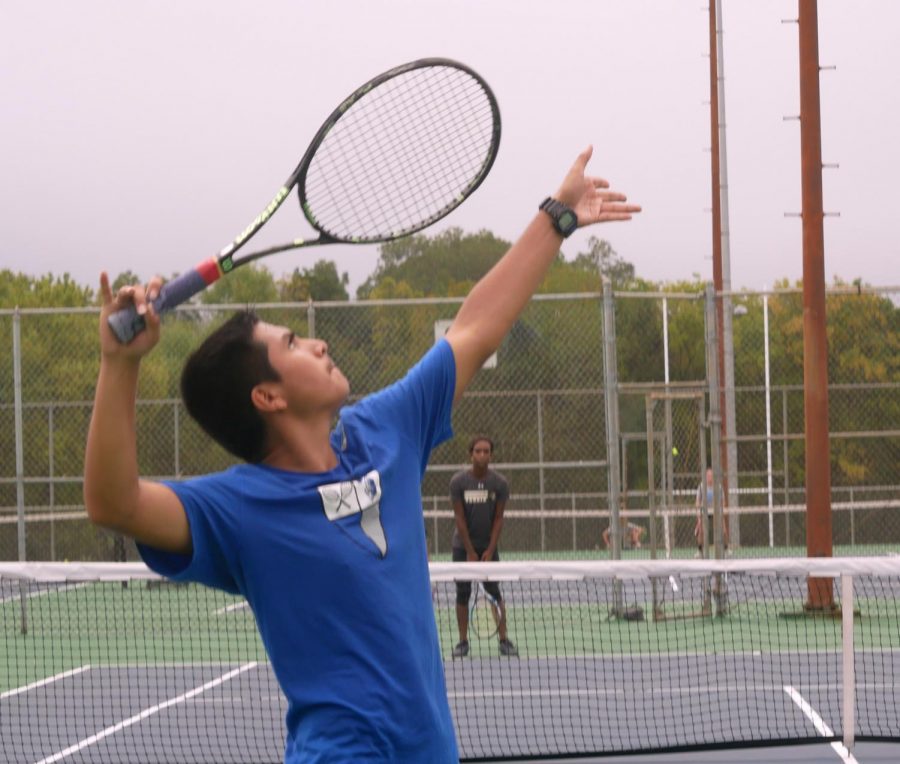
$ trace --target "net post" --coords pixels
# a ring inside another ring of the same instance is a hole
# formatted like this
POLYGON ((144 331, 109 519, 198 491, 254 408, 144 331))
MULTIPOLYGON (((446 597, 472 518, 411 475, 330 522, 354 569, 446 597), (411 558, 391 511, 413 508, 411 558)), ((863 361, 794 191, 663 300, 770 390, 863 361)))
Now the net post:
POLYGON ((843 742, 848 751, 852 749, 855 739, 855 683, 854 618, 853 575, 844 573, 841 578, 842 634, 842 710, 843 742))

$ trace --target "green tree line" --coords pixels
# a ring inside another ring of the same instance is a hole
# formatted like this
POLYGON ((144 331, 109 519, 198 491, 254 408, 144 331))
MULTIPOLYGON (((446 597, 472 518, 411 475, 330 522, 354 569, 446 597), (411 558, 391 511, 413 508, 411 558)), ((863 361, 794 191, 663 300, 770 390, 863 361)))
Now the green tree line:
MULTIPOLYGON (((381 246, 376 268, 356 291, 355 300, 342 307, 315 303, 349 300, 348 276, 327 260, 278 278, 262 264, 249 265, 220 280, 184 310, 167 318, 160 347, 146 360, 140 384, 139 430, 141 470, 148 475, 187 475, 224 467, 231 459, 197 430, 177 404, 181 364, 193 347, 224 316, 207 306, 218 304, 257 305, 289 301, 293 307, 266 310, 264 318, 326 339, 334 356, 351 381, 354 396, 364 395, 399 377, 434 341, 434 321, 453 318, 459 302, 383 306, 379 300, 413 298, 462 298, 511 245, 487 231, 472 233, 451 229, 434 236, 420 234, 381 246)), ((696 273, 691 280, 661 283, 645 279, 605 241, 592 236, 585 250, 568 257, 560 251, 539 291, 544 294, 579 294, 577 299, 532 302, 500 349, 497 368, 479 374, 455 416, 456 438, 433 455, 438 464, 461 461, 466 438, 473 432, 490 429, 502 446, 504 462, 538 460, 533 402, 538 395, 544 408, 541 445, 544 460, 605 459, 602 306, 596 296, 606 276, 614 286, 619 382, 663 382, 665 361, 661 300, 632 298, 649 291, 671 294, 667 314, 669 378, 676 383, 706 379, 703 282, 696 273)), ((96 311, 25 314, 20 321, 26 476, 60 476, 80 476, 85 435, 98 366, 96 311)), ((828 297, 827 312, 832 432, 896 430, 900 421, 900 311, 888 297, 863 293, 828 297)), ((8 447, 0 450, 0 478, 15 476, 11 308, 96 308, 97 292, 64 274, 35 277, 0 270, 0 382, 0 424, 8 447)), ((787 433, 803 433, 803 308, 800 294, 777 294, 768 299, 771 399, 775 435, 784 434, 782 404, 787 399, 787 433)), ((734 299, 744 310, 733 320, 738 435, 765 433, 763 299, 757 294, 734 299)), ((900 464, 898 438, 868 437, 832 441, 833 484, 838 485, 894 485, 900 464)), ((550 476, 544 490, 605 491, 605 478, 586 474, 550 476)), ((645 429, 643 400, 638 396, 621 396, 621 431, 639 432, 645 429)), ((765 471, 765 443, 741 445, 740 471, 765 471)), ((790 485, 803 485, 803 440, 790 440, 790 485)), ((80 485, 74 482, 52 487, 56 504, 80 504, 80 485)), ((40 507, 50 502, 50 483, 29 483, 25 503, 40 507)), ((15 485, 9 480, 0 484, 0 507, 15 506, 15 485)), ((140 280, 135 273, 116 274, 115 287, 140 280)), ((444 493, 441 474, 424 492, 444 493)), ((538 487, 518 484, 519 492, 538 487)))

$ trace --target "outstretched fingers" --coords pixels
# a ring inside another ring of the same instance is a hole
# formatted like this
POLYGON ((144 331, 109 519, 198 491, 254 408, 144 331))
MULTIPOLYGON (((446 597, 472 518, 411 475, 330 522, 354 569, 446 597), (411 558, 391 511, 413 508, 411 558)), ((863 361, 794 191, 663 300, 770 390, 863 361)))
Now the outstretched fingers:
POLYGON ((572 170, 577 169, 583 176, 584 170, 591 158, 593 151, 593 145, 589 145, 577 156, 572 170))
POLYGON ((608 190, 604 187, 596 187, 583 199, 583 203, 578 205, 576 211, 580 225, 589 225, 594 223, 629 220, 633 214, 641 211, 641 206, 627 202, 627 196, 623 193, 616 191, 608 190))
POLYGON ((586 174, 585 170, 594 149, 589 146, 578 155, 554 198, 572 207, 581 226, 600 222, 630 220, 632 215, 641 211, 641 206, 627 203, 627 197, 621 192, 609 190, 609 182, 603 178, 586 174))
POLYGON ((633 214, 641 211, 640 205, 624 203, 625 196, 620 194, 621 201, 604 201, 597 212, 597 222, 601 222, 630 220, 633 214))
POLYGON ((113 297, 107 272, 103 271, 100 275, 100 294, 102 305, 108 305, 113 301, 113 297))

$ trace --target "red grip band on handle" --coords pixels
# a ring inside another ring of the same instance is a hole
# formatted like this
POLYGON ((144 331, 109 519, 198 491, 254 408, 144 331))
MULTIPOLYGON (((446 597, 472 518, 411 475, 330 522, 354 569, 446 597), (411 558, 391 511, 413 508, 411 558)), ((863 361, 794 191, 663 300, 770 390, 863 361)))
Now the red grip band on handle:
POLYGON ((196 266, 196 270, 207 285, 214 283, 221 277, 222 273, 219 267, 217 259, 213 257, 203 262, 196 266))

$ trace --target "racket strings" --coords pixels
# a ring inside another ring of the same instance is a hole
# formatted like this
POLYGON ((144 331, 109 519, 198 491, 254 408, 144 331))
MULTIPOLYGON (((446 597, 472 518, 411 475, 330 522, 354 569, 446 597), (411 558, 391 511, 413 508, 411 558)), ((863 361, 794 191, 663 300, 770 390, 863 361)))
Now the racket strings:
MULTIPOLYGON (((386 235, 395 235, 401 231, 421 228, 429 221, 443 216, 448 207, 457 206, 459 194, 464 194, 472 184, 474 175, 471 171, 473 163, 471 157, 458 152, 454 153, 441 146, 432 147, 424 146, 423 154, 431 156, 429 160, 403 172, 402 166, 392 179, 392 186, 388 189, 381 188, 380 192, 393 195, 387 200, 392 202, 393 225, 386 235), (453 173, 453 177, 448 177, 440 196, 435 196, 433 178, 438 172, 453 173), (443 204, 434 204, 429 214, 422 214, 432 200, 443 204), (433 147, 435 153, 427 154, 433 147)), ((378 196, 376 191, 374 196, 362 195, 354 212, 358 213, 356 219, 348 219, 339 208, 335 208, 348 230, 375 230, 385 217, 384 200, 378 196)), ((377 172, 379 168, 373 164, 369 177, 363 179, 364 188, 374 188, 384 175, 377 172)))
MULTIPOLYGON (((437 93, 425 91, 404 112, 397 109, 397 99, 382 98, 375 116, 381 116, 380 123, 370 118, 369 129, 359 131, 362 141, 351 147, 351 153, 369 157, 370 161, 356 167, 344 167, 335 176, 339 188, 351 182, 359 182, 364 187, 357 191, 357 203, 334 207, 345 226, 365 231, 385 216, 385 200, 392 203, 393 209, 406 214, 393 216, 392 232, 419 222, 422 217, 421 206, 430 204, 429 191, 437 172, 446 177, 438 199, 445 204, 435 206, 435 215, 475 177, 472 166, 476 169, 483 161, 483 150, 477 152, 474 161, 458 150, 461 138, 471 145, 471 126, 457 124, 454 130, 448 130, 446 120, 441 130, 421 131, 416 138, 416 162, 409 162, 409 139, 403 132, 393 130, 396 124, 411 121, 421 125, 432 114, 446 104, 435 104, 433 96, 443 96, 447 93, 458 100, 457 94, 445 88, 437 93), (357 223, 345 214, 348 209, 355 213, 357 223), (393 139, 384 141, 385 135, 393 139)), ((481 119, 491 118, 488 103, 481 111, 481 119)), ((318 208, 317 217, 322 221, 318 208)))
MULTIPOLYGON (((439 138, 446 144, 448 137, 451 142, 450 146, 442 145, 429 146, 424 149, 430 160, 422 165, 417 176, 410 172, 405 175, 409 182, 402 188, 406 191, 399 200, 401 207, 410 200, 418 198, 432 186, 431 178, 438 172, 449 172, 446 182, 447 197, 442 197, 450 204, 456 204, 457 200, 453 192, 463 193, 467 191, 483 161, 484 153, 480 147, 463 141, 472 134, 472 128, 465 125, 459 125, 454 132, 447 132, 439 138), (433 149, 433 153, 428 152, 433 149)), ((442 207, 436 214, 439 216, 444 212, 442 207)), ((490 118, 489 113, 480 116, 490 118)))
POLYGON ((481 179, 495 150, 494 103, 479 81, 464 71, 450 67, 432 67, 411 71, 383 83, 352 104, 323 139, 309 167, 305 187, 305 202, 318 227, 336 238, 357 241, 386 239, 418 230, 456 206, 481 179))
POLYGON ((483 582, 479 582, 475 587, 474 595, 470 613, 470 627, 474 634, 481 638, 491 638, 497 634, 503 613, 503 605, 485 590, 483 582))
MULTIPOLYGON (((339 135, 338 129, 349 135, 350 142, 359 137, 362 143, 358 153, 377 159, 390 160, 400 154, 399 148, 406 150, 410 142, 409 135, 398 132, 393 134, 385 132, 387 128, 394 127, 392 123, 411 124, 418 128, 425 125, 429 115, 451 108, 466 88, 471 96, 475 81, 465 75, 437 83, 420 80, 424 85, 414 84, 399 94, 382 87, 383 92, 374 91, 371 97, 379 99, 370 103, 368 111, 349 112, 334 128, 333 136, 339 135), (362 126, 358 124, 364 119, 372 124, 362 126)), ((420 130, 418 150, 434 148, 427 142, 431 139, 441 139, 435 130, 430 131, 420 130)), ((474 90, 484 108, 479 116, 484 127, 486 118, 490 119, 490 103, 484 97, 483 91, 474 90)), ((367 175, 377 178, 382 175, 376 170, 370 170, 367 175)), ((468 111, 461 111, 458 116, 465 117, 468 111)), ((446 130, 447 124, 440 126, 446 130)))

